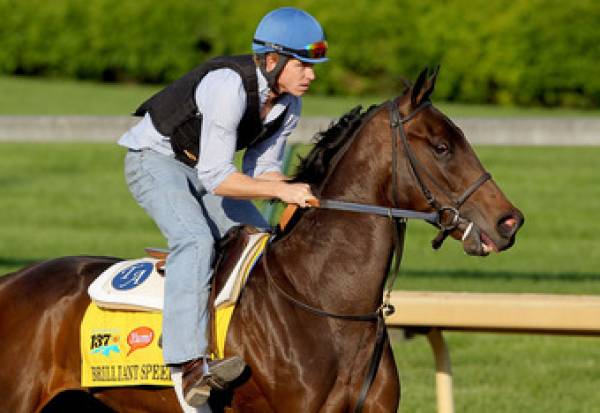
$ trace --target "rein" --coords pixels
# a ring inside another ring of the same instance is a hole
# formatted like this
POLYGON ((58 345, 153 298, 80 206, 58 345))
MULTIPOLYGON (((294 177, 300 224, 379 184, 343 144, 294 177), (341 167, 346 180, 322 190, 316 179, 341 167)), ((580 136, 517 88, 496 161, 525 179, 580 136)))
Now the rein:
POLYGON ((436 212, 429 213, 417 211, 394 208, 390 208, 374 205, 355 203, 326 199, 320 199, 318 207, 322 209, 326 209, 365 213, 374 215, 385 216, 391 218, 421 219, 432 224, 439 224, 440 215, 436 212))
POLYGON ((389 302, 394 282, 399 274, 403 251, 407 219, 422 219, 440 228, 439 235, 431 242, 434 249, 439 248, 450 233, 466 220, 460 216, 459 209, 470 196, 492 176, 486 172, 465 190, 463 194, 454 200, 452 196, 441 187, 414 154, 411 149, 403 125, 412 119, 422 110, 432 104, 429 100, 422 103, 406 117, 402 118, 393 99, 386 103, 389 111, 392 146, 392 193, 394 205, 399 205, 398 182, 398 140, 401 141, 412 171, 427 202, 435 212, 424 212, 326 199, 319 200, 317 208, 373 214, 388 217, 394 227, 393 234, 393 244, 395 259, 390 269, 391 276, 388 277, 386 289, 381 305, 373 312, 362 314, 337 314, 313 307, 295 298, 278 285, 270 272, 267 261, 268 243, 262 257, 262 265, 267 278, 281 295, 294 305, 317 316, 326 317, 349 321, 368 321, 377 323, 376 338, 370 362, 353 412, 358 413, 362 411, 369 390, 375 378, 387 336, 385 317, 394 313, 395 309, 389 302), (442 206, 424 183, 418 169, 423 171, 438 189, 442 191, 451 202, 452 206, 442 206))

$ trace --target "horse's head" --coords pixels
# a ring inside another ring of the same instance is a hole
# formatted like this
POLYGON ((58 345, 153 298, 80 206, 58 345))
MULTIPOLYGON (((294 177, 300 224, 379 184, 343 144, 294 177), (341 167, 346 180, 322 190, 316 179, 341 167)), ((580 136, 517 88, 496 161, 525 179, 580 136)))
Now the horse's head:
POLYGON ((433 91, 437 74, 437 70, 430 76, 426 68, 421 73, 414 85, 407 88, 404 94, 395 100, 390 115, 392 127, 396 126, 396 139, 397 167, 404 179, 396 196, 401 207, 423 211, 440 210, 442 217, 442 226, 446 226, 446 232, 434 240, 434 248, 439 247, 446 234, 456 239, 463 241, 463 248, 467 254, 484 256, 493 251, 499 252, 513 245, 516 233, 524 221, 523 215, 506 197, 486 172, 461 130, 446 116, 430 104, 429 97, 433 91), (412 179, 406 180, 409 175, 412 179))
POLYGON ((483 167, 460 129, 442 113, 431 105, 429 98, 434 88, 437 70, 430 77, 425 69, 413 86, 408 86, 403 94, 393 101, 374 107, 361 114, 361 107, 357 107, 343 116, 325 131, 317 134, 315 147, 302 161, 294 180, 310 184, 319 198, 385 206, 424 212, 437 212, 437 224, 442 230, 432 244, 437 249, 447 235, 463 241, 464 250, 471 255, 484 255, 509 248, 514 242, 516 232, 522 226, 524 219, 522 213, 510 203, 483 167))

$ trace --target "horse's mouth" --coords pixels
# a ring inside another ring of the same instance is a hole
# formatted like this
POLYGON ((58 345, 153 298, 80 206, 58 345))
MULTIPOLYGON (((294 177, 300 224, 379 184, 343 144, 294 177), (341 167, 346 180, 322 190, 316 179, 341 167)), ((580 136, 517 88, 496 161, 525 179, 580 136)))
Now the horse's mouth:
POLYGON ((469 223, 463 230, 462 238, 464 251, 469 255, 480 256, 486 256, 493 252, 499 252, 499 249, 495 242, 487 234, 472 223, 469 223))
POLYGON ((497 252, 499 251, 497 246, 485 232, 481 231, 480 232, 480 239, 481 247, 483 254, 483 255, 487 255, 491 252, 497 252))

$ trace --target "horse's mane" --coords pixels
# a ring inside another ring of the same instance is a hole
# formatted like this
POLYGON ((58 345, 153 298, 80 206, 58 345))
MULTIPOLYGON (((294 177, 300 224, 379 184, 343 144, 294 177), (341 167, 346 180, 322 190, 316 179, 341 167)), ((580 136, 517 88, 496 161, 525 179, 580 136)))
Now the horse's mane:
MULTIPOLYGON (((300 157, 300 163, 296 172, 292 178, 291 182, 300 182, 310 184, 314 194, 318 197, 324 181, 336 164, 334 157, 342 151, 351 141, 359 129, 381 105, 373 105, 363 112, 360 105, 352 109, 337 120, 330 124, 327 130, 316 133, 313 137, 314 147, 304 158, 300 157)), ((293 214, 284 230, 279 231, 276 241, 280 239, 289 233, 306 210, 298 208, 293 214)), ((410 87, 405 87, 403 95, 408 91, 410 87)))
POLYGON ((306 157, 300 159, 300 164, 297 171, 291 182, 302 182, 314 186, 320 185, 333 166, 331 160, 344 145, 354 134, 363 123, 365 119, 378 106, 374 105, 370 107, 365 111, 361 112, 363 107, 359 105, 351 110, 335 121, 330 124, 327 130, 316 133, 312 140, 316 144, 306 157))

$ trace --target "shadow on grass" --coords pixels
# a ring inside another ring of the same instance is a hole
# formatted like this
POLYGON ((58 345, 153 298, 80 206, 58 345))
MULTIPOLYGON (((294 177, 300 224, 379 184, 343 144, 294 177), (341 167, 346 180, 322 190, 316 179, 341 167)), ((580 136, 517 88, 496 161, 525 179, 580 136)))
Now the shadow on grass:
POLYGON ((600 272, 573 272, 569 271, 552 273, 553 272, 521 271, 513 271, 451 270, 421 270, 410 268, 404 268, 401 273, 401 276, 414 276, 430 278, 455 278, 484 280, 488 279, 507 280, 551 281, 600 281, 600 272))
POLYGON ((0 257, 0 277, 7 275, 10 273, 16 272, 30 265, 44 260, 41 258, 37 258, 5 257, 0 257))

